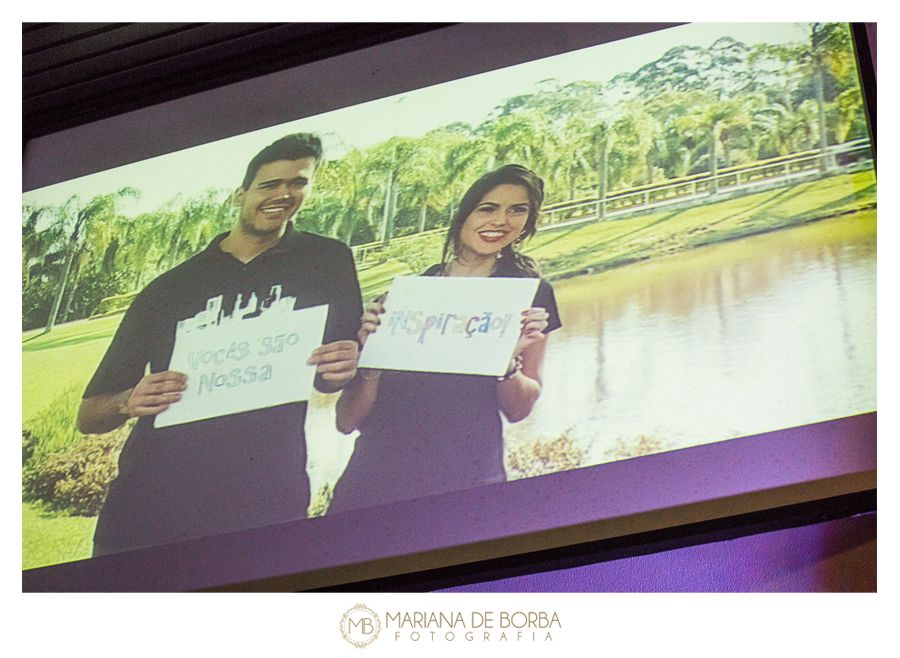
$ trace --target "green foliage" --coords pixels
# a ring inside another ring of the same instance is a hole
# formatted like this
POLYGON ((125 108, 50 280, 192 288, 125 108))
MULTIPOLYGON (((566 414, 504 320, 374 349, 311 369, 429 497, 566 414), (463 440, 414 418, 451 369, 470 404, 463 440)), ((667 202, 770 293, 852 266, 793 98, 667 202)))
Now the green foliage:
POLYGON ((393 243, 381 251, 379 258, 385 261, 396 260, 405 264, 413 273, 420 273, 432 265, 441 261, 441 256, 445 237, 443 232, 425 235, 419 238, 398 243, 393 243))
POLYGON ((130 424, 108 434, 83 437, 71 448, 50 454, 40 461, 29 460, 23 469, 23 500, 30 502, 41 501, 50 509, 81 516, 94 516, 98 514, 107 495, 109 484, 116 475, 118 455, 130 429, 130 424))
POLYGON ((333 491, 329 483, 324 483, 320 489, 317 495, 313 497, 307 513, 309 518, 323 516, 327 511, 332 499, 333 491))
POLYGON ((583 463, 584 453, 567 431, 563 433, 553 441, 547 442, 536 441, 532 443, 516 447, 509 451, 506 458, 507 472, 511 479, 518 479, 540 475, 577 468, 583 463))
MULTIPOLYGON (((713 170, 717 167, 815 148, 823 131, 830 144, 866 136, 849 32, 844 24, 810 22, 794 44, 746 44, 724 36, 707 48, 683 45, 672 47, 661 57, 607 81, 583 80, 562 84, 553 78, 536 83, 532 91, 505 100, 477 127, 455 122, 414 138, 395 136, 363 149, 350 148, 339 158, 322 163, 315 191, 296 218, 298 227, 355 245, 409 235, 446 225, 465 189, 485 171, 503 163, 518 162, 535 170, 546 182, 546 204, 713 170), (819 125, 820 107, 827 125, 819 125)), ((233 210, 226 190, 208 190, 188 198, 177 198, 137 217, 120 217, 121 200, 136 193, 127 188, 82 202, 75 197, 58 207, 23 206, 23 328, 39 327, 48 321, 66 255, 74 257, 61 310, 67 320, 91 316, 101 299, 141 288, 148 280, 201 250, 215 234, 229 228, 233 210), (110 271, 122 272, 121 279, 111 279, 110 271)), ((401 259, 414 272, 433 262, 436 251, 409 253, 400 248, 384 257, 401 259)))
POLYGON ((27 422, 23 428, 23 461, 27 448, 29 462, 40 463, 51 454, 75 446, 83 437, 74 425, 80 403, 82 387, 78 385, 71 385, 58 394, 44 409, 27 422))
POLYGON ((23 286, 22 295, 22 330, 26 331, 46 326, 48 320, 56 287, 56 282, 48 278, 44 279, 33 280, 30 285, 23 286))
POLYGON ((78 278, 77 287, 70 291, 71 298, 67 306, 68 312, 65 317, 61 317, 61 321, 72 321, 91 317, 103 299, 118 295, 127 290, 129 275, 125 271, 104 269, 98 262, 92 262, 83 269, 78 278))
POLYGON ((109 434, 87 437, 76 430, 75 421, 80 400, 80 386, 70 386, 54 399, 48 406, 29 421, 23 429, 23 469, 22 476, 23 500, 32 502, 41 501, 50 509, 85 516, 96 515, 105 499, 109 483, 115 477, 118 454, 133 424, 129 423, 109 434))

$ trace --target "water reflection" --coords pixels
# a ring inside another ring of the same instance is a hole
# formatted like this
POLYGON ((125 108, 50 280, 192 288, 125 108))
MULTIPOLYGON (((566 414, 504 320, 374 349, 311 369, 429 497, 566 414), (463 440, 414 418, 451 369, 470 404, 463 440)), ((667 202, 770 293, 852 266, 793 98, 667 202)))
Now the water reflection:
MULTIPOLYGON (((831 220, 680 254, 599 274, 554 283, 564 327, 552 334, 547 351, 542 395, 530 417, 504 429, 508 451, 525 442, 552 441, 565 432, 584 452, 586 466, 646 451, 681 448, 876 410, 876 261, 875 217, 831 220)), ((334 430, 333 404, 337 396, 315 395, 310 404, 307 425, 309 469, 314 495, 322 484, 336 481, 353 451, 353 437, 344 437, 334 430)))
POLYGON ((610 461, 633 447, 679 448, 875 410, 876 335, 875 330, 876 256, 874 219, 835 219, 800 228, 737 241, 611 272, 555 283, 565 328, 555 332, 548 347, 543 394, 530 418, 506 428, 507 443, 553 439, 565 432, 586 452, 586 464, 610 461))

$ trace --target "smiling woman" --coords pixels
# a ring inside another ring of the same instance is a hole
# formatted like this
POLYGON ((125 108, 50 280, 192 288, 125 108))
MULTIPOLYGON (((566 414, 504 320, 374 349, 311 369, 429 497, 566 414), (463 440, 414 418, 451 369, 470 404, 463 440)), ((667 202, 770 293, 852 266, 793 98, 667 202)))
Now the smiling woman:
MULTIPOLYGON (((501 377, 445 373, 363 369, 342 394, 335 409, 338 429, 345 433, 361 430, 351 460, 335 487, 330 513, 506 481, 501 414, 513 424, 528 416, 540 394, 547 334, 561 326, 553 291, 548 282, 541 280, 530 308, 522 312, 519 336, 507 372, 501 377)), ((518 252, 515 247, 534 233, 543 198, 543 180, 520 165, 506 165, 479 178, 465 194, 448 230, 443 262, 428 269, 423 276, 538 277, 534 261, 518 252)), ((361 345, 376 330, 391 300, 383 297, 367 306, 359 336, 361 345)), ((486 331, 492 326, 480 317, 466 318, 471 331, 479 320, 486 331)), ((392 313, 384 330, 395 329, 400 319, 392 313)))
POLYGON ((537 269, 533 260, 519 253, 515 248, 536 233, 537 221, 544 198, 544 181, 531 171, 519 165, 510 164, 489 173, 477 180, 464 195, 448 231, 443 251, 442 275, 491 276, 502 256, 509 259, 528 276, 537 276, 537 269))
POLYGON ((504 184, 498 186, 485 195, 475 209, 465 221, 460 231, 458 260, 462 262, 476 262, 483 259, 493 261, 498 251, 513 243, 522 232, 529 214, 530 205, 526 189, 520 185, 504 184))

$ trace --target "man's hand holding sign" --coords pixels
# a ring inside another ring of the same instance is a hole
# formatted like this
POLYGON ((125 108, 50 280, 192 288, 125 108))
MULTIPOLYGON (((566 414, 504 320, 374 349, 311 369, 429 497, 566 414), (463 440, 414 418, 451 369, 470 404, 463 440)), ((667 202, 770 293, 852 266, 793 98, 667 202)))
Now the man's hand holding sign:
POLYGON ((328 306, 322 306, 293 310, 294 298, 286 298, 254 318, 227 317, 215 324, 195 325, 189 320, 179 323, 169 369, 188 374, 188 382, 179 400, 157 415, 154 426, 162 427, 310 399, 317 367, 310 360, 321 360, 325 378, 344 375, 343 362, 331 363, 328 359, 343 352, 343 347, 331 345, 321 346, 328 306))

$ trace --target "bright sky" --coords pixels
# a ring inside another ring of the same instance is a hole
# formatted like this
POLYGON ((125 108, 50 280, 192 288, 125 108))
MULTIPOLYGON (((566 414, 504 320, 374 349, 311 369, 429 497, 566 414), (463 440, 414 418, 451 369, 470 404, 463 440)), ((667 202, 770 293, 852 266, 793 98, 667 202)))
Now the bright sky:
POLYGON ((240 183, 247 163, 262 147, 291 132, 308 131, 320 134, 326 146, 326 155, 337 158, 349 147, 363 148, 397 135, 418 137, 433 129, 458 121, 478 126, 504 99, 534 91, 537 81, 554 77, 563 84, 578 80, 607 81, 619 73, 634 71, 678 45, 710 46, 716 39, 726 35, 748 44, 798 41, 804 38, 803 28, 795 23, 774 24, 758 23, 694 23, 616 42, 588 48, 466 78, 276 126, 51 186, 23 194, 23 202, 59 205, 77 192, 84 202, 99 193, 107 193, 126 186, 139 187, 142 199, 123 209, 128 214, 150 211, 179 194, 189 197, 210 188, 234 188, 240 183))

